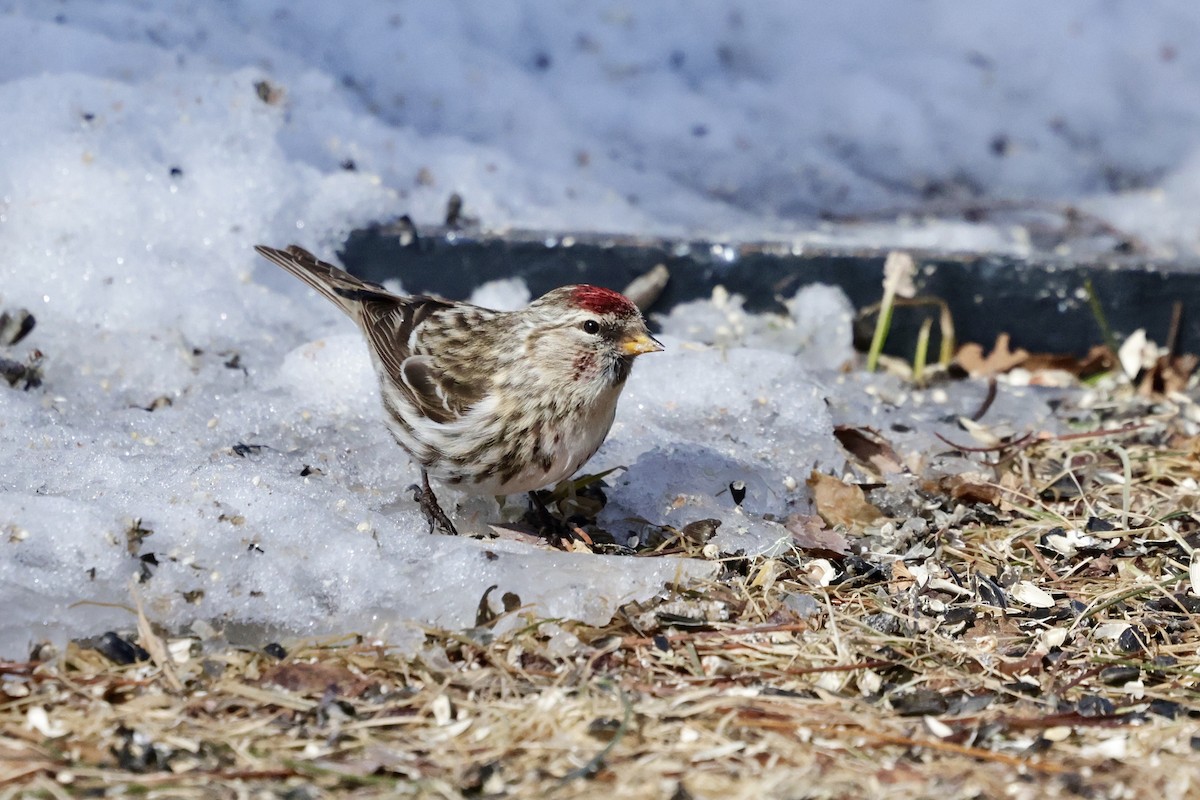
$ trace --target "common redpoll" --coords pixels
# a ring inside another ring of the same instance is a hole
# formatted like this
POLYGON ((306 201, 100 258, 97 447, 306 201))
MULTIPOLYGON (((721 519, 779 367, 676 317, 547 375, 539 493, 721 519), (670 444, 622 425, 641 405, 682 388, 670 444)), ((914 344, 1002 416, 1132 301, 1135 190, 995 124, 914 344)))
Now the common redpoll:
POLYGON ((617 292, 590 285, 565 286, 551 291, 519 311, 503 312, 427 296, 398 296, 355 277, 294 245, 282 250, 257 245, 258 253, 300 278, 342 309, 364 332, 380 383, 387 424, 394 439, 422 468, 422 485, 416 496, 430 522, 456 534, 454 526, 439 507, 428 481, 430 477, 475 495, 502 495, 543 488, 569 477, 596 453, 613 423, 618 399, 636 356, 664 349, 649 333, 641 313, 631 301, 617 292))

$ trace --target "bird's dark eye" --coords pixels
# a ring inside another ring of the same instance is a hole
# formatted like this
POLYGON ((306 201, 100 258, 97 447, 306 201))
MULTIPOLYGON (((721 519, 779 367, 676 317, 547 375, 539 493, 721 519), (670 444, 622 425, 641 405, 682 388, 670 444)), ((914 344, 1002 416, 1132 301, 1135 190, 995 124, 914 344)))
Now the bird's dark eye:
POLYGON ((582 324, 582 328, 585 333, 592 334, 598 334, 600 331, 600 324, 595 320, 589 319, 582 324))

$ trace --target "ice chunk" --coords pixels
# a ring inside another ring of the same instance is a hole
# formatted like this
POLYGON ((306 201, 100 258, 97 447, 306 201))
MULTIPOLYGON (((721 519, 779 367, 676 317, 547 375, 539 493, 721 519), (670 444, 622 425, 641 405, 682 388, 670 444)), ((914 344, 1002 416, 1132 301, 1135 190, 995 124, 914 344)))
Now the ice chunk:
POLYGON ((480 286, 473 292, 469 302, 488 308, 504 311, 516 310, 525 307, 531 300, 530 292, 521 278, 511 278, 502 280, 491 281, 480 286))
POLYGON ((738 294, 731 295, 720 286, 715 289, 710 299, 679 304, 659 320, 666 334, 724 347, 750 346, 798 355, 797 363, 808 369, 836 369, 853 361, 852 336, 853 307, 839 288, 821 284, 803 286, 784 303, 787 313, 768 313, 752 314, 744 310, 745 298, 738 294))
POLYGON ((805 476, 814 468, 838 470, 846 461, 836 444, 822 386, 796 356, 767 350, 740 348, 722 350, 663 336, 666 352, 643 359, 636 367, 620 405, 614 430, 589 470, 621 465, 628 468, 608 480, 614 487, 599 522, 622 531, 634 531, 639 524, 683 526, 703 518, 721 519, 717 545, 753 553, 771 550, 786 534, 780 526, 763 520, 766 514, 780 519, 789 512, 808 508, 807 488, 793 476, 805 476), (746 484, 746 496, 740 508, 736 506, 728 484, 740 480, 746 484))

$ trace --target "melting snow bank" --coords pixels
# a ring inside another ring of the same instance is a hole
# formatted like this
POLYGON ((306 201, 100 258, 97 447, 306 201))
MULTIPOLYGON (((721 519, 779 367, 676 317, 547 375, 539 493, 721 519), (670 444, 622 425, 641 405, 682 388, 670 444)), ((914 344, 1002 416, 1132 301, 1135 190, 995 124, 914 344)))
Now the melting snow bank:
MULTIPOLYGON (((297 290, 291 297, 232 279, 220 290, 211 265, 188 260, 173 267, 222 298, 208 310, 213 320, 246 318, 258 307, 261 325, 214 326, 209 332, 169 324, 97 326, 98 303, 43 303, 41 322, 26 342, 47 354, 42 387, 0 390, 0 599, 10 611, 0 621, 0 656, 20 657, 33 641, 90 635, 131 625, 132 586, 152 618, 168 627, 260 643, 283 636, 354 632, 415 646, 414 624, 469 627, 489 586, 493 610, 511 592, 536 615, 604 623, 622 603, 654 596, 668 581, 712 575, 713 563, 671 558, 611 557, 550 552, 514 541, 431 536, 407 489, 418 474, 384 429, 365 345, 354 331, 308 339, 317 327, 351 328, 325 301, 297 290), (314 321, 298 331, 296 315, 314 321)), ((840 473, 846 462, 834 436, 834 423, 879 426, 911 453, 941 448, 933 433, 964 437, 954 420, 979 408, 987 387, 972 381, 914 394, 891 378, 839 373, 827 367, 850 359, 848 304, 825 287, 809 287, 788 303, 789 313, 746 318, 735 298, 694 304, 665 320, 667 351, 637 364, 610 438, 589 468, 629 467, 614 474, 600 521, 605 530, 637 539, 656 527, 717 519, 722 523, 712 543, 721 553, 775 553, 788 545, 787 515, 812 513, 805 480, 812 469, 840 473), (698 320, 710 321, 710 336, 732 336, 722 347, 670 334, 698 320), (737 480, 747 489, 739 504, 729 487, 737 480)), ((1052 424, 1046 403, 1026 390, 1001 389, 988 421, 1028 428, 1052 424)), ((185 306, 202 316, 203 295, 190 298, 146 276, 107 296, 132 307, 185 306)), ((442 492, 465 531, 485 534, 502 513, 490 500, 442 492)), ((56 279, 26 278, 41 291, 67 294, 75 274, 56 279)), ((482 289, 477 301, 512 299, 512 285, 482 289)), ((949 474, 967 465, 948 457, 941 466, 949 474)))
MULTIPOLYGON (((158 520, 176 510, 183 521, 178 528, 141 518, 142 531, 158 526, 136 557, 125 547, 133 524, 120 508, 58 497, 10 493, 0 499, 0 515, 5 521, 5 551, 0 583, 7 612, 0 626, 0 657, 22 658, 36 640, 62 644, 66 638, 134 627, 132 587, 138 575, 149 576, 135 586, 151 618, 171 629, 259 645, 277 638, 304 635, 361 633, 400 645, 420 643, 415 627, 425 623, 457 629, 473 626, 483 593, 494 585, 489 607, 498 612, 504 595, 512 592, 537 617, 578 619, 595 625, 607 622, 620 605, 654 595, 668 582, 710 574, 710 564, 676 559, 646 559, 571 555, 506 544, 421 535, 412 514, 400 514, 398 520, 380 517, 369 532, 313 503, 298 502, 262 485, 240 492, 234 487, 242 481, 232 475, 224 487, 193 494, 186 509, 164 509, 158 520), (251 506, 253 494, 275 495, 256 504, 273 506, 267 525, 234 522, 252 533, 242 536, 226 521, 207 513, 205 505, 233 505, 239 496, 251 506), (296 508, 300 518, 282 509, 296 508)), ((151 496, 141 507, 150 512, 163 499, 151 496)))

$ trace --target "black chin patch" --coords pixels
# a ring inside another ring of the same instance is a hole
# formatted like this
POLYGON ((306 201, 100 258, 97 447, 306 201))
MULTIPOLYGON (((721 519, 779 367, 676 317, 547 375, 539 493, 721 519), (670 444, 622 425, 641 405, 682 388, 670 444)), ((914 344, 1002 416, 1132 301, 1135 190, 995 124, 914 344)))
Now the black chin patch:
POLYGON ((610 377, 610 385, 619 385, 624 383, 628 377, 632 367, 633 357, 629 356, 622 356, 610 363, 608 372, 610 377))

